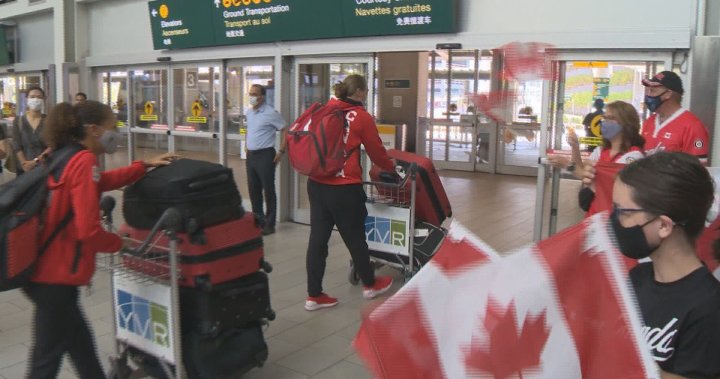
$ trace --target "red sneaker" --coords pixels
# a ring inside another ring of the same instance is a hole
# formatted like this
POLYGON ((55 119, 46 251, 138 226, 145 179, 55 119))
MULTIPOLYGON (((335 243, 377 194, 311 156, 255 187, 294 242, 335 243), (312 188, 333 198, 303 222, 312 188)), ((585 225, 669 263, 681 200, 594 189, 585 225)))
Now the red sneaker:
POLYGON ((363 296, 366 299, 372 299, 388 291, 391 287, 393 283, 393 279, 388 276, 379 276, 375 278, 374 286, 369 287, 364 285, 363 296))
POLYGON ((309 296, 306 300, 305 306, 304 306, 306 310, 311 311, 317 310, 322 308, 326 308, 336 306, 338 303, 338 299, 331 297, 324 293, 321 293, 320 296, 314 297, 309 296))

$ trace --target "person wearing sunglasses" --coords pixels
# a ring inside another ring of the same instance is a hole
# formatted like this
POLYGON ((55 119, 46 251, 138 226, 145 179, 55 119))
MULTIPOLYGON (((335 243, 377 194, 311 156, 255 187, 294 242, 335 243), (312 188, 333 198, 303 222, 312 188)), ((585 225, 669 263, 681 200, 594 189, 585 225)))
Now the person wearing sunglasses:
POLYGON ((613 210, 610 217, 610 226, 614 233, 619 250, 628 258, 637 259, 649 258, 650 262, 640 263, 629 272, 644 323, 643 334, 655 360, 663 371, 663 378, 720 378, 720 283, 697 256, 694 243, 704 228, 706 214, 714 199, 713 179, 697 157, 679 152, 660 152, 625 166, 617 176, 613 190, 613 210))

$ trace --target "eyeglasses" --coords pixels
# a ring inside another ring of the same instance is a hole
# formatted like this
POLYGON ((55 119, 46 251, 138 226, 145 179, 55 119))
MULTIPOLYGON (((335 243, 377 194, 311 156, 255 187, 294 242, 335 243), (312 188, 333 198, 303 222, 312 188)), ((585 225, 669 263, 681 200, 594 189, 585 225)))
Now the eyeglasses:
POLYGON ((613 209, 617 215, 622 215, 634 212, 647 212, 647 210, 642 208, 623 208, 616 206, 618 205, 613 204, 613 209))

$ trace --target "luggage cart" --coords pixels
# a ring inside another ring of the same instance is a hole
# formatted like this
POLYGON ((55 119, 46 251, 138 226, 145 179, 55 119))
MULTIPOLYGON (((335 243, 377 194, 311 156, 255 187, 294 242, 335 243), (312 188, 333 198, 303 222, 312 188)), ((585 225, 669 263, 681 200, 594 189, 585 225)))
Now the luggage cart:
MULTIPOLYGON (((414 253, 415 221, 416 176, 417 168, 416 164, 412 164, 403 172, 399 172, 401 180, 391 174, 381 175, 381 181, 367 181, 363 183, 367 198, 366 206, 368 211, 365 226, 366 239, 368 244, 371 262, 377 267, 388 266, 398 270, 403 274, 404 280, 409 280, 420 268, 422 264, 416 258, 414 253)), ((348 281, 353 285, 359 284, 360 279, 351 260, 348 281)))
MULTIPOLYGON (((141 378, 149 376, 180 379, 186 377, 183 365, 180 321, 179 296, 178 243, 177 232, 181 224, 181 215, 174 209, 169 209, 160 217, 146 241, 132 241, 135 245, 101 258, 98 263, 98 268, 108 271, 111 276, 111 284, 114 313, 114 328, 116 339, 116 353, 111 359, 110 379, 120 379, 141 378), (163 234, 169 238, 168 249, 155 245, 163 234), (145 254, 151 247, 154 252, 161 251, 161 254, 145 254)), ((104 198, 100 205, 104 215, 103 222, 107 230, 113 230, 111 214, 114 201, 109 202, 104 198)))

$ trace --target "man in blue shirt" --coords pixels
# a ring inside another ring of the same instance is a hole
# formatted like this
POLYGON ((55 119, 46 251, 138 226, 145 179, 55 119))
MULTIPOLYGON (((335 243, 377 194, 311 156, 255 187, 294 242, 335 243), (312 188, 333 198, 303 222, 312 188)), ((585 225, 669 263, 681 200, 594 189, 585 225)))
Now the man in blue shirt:
POLYGON ((275 232, 277 205, 275 186, 275 168, 286 148, 285 121, 277 111, 265 102, 266 88, 261 85, 255 84, 249 89, 249 102, 252 108, 246 110, 247 126, 246 142, 247 152, 247 158, 246 163, 249 192, 253 212, 259 219, 263 227, 263 234, 268 235, 275 232), (280 148, 276 153, 275 146, 276 132, 281 132, 280 148), (265 213, 263 209, 263 190, 265 195, 265 213))

